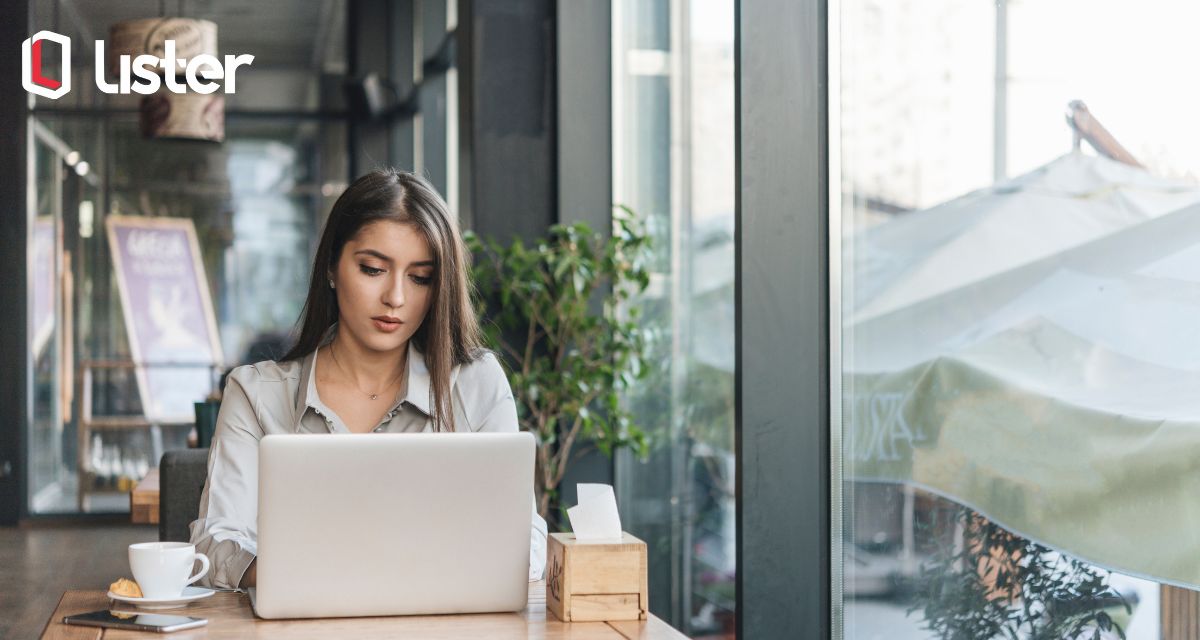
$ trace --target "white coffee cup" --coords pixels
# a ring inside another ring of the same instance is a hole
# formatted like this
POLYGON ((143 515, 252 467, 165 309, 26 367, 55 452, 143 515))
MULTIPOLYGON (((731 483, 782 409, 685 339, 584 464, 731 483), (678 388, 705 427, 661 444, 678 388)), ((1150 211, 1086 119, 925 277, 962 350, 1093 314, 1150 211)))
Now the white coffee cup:
POLYGON ((204 554, 196 553, 195 545, 182 542, 148 542, 129 545, 128 551, 129 561, 132 573, 145 598, 154 599, 176 598, 182 594, 184 588, 202 578, 210 570, 210 561, 204 554), (188 577, 197 559, 202 563, 202 570, 188 577))

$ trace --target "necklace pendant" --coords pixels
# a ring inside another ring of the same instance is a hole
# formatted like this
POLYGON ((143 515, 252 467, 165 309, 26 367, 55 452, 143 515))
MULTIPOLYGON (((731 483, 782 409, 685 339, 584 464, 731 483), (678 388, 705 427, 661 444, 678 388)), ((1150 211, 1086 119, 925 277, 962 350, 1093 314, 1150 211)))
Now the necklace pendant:
POLYGON ((378 394, 373 394, 370 396, 370 400, 376 400, 378 396, 376 395, 378 394))

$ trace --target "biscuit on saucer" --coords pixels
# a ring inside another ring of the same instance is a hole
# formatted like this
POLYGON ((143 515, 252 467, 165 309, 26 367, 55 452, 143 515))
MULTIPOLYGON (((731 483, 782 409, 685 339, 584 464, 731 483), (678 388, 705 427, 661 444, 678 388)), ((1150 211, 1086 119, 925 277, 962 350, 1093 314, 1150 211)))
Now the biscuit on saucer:
POLYGON ((112 593, 123 596, 142 598, 143 594, 138 584, 134 581, 125 578, 121 578, 110 585, 109 589, 112 593))

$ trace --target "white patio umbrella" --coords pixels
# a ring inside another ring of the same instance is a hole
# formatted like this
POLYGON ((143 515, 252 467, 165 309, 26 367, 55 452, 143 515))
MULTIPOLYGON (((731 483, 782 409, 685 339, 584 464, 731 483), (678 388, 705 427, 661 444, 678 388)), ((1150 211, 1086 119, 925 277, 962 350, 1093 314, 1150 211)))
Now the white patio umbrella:
POLYGON ((920 486, 972 507, 1025 536, 1110 568, 1182 585, 1200 585, 1200 431, 1200 213, 1200 189, 1160 179, 1104 159, 1072 154, 1003 186, 904 216, 867 233, 855 251, 886 251, 894 270, 864 262, 854 284, 874 292, 857 298, 857 311, 845 330, 846 454, 848 478, 902 482, 920 486), (956 220, 946 212, 958 210, 967 220, 956 220))
POLYGON ((1200 200, 1200 189, 1196 185, 1155 177, 1143 169, 1075 151, 1026 174, 921 211, 901 215, 849 239, 853 250, 853 267, 847 275, 853 278, 853 298, 848 301, 851 322, 880 315, 1118 231, 1200 200))

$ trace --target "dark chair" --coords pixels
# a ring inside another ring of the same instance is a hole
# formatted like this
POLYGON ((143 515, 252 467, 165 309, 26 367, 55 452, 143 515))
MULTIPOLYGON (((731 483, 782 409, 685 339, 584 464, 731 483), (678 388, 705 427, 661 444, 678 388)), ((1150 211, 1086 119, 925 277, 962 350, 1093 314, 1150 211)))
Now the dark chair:
POLYGON ((161 541, 173 541, 188 542, 190 537, 189 524, 198 518, 200 501, 207 474, 208 448, 174 450, 165 452, 160 462, 159 536, 161 541))

